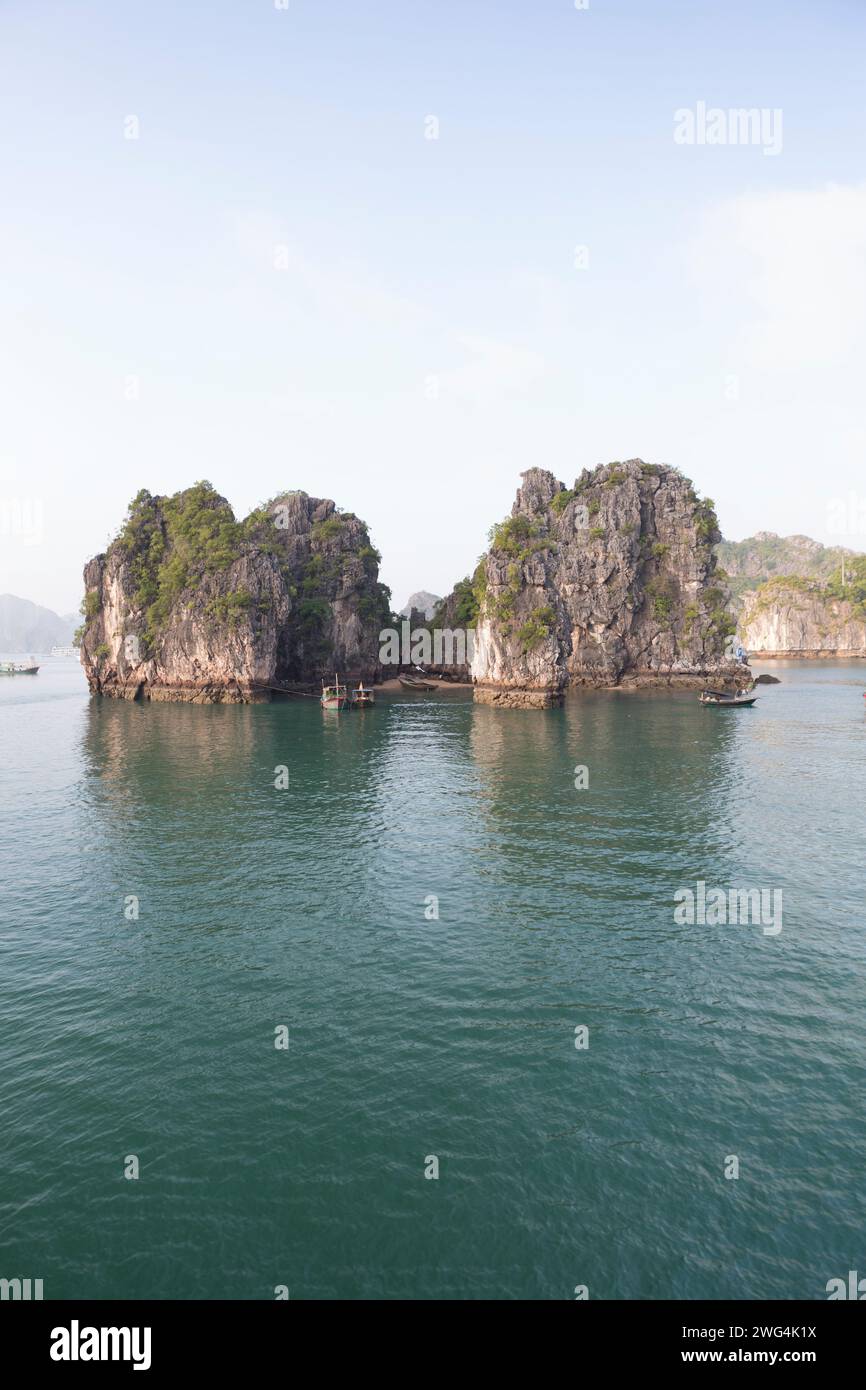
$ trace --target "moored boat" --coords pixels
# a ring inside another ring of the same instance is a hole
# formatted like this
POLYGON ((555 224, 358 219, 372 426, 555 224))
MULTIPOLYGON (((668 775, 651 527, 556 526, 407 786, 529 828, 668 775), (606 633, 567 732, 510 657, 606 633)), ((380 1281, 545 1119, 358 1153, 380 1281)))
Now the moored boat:
POLYGON ((700 692, 699 700, 701 704, 725 708, 752 706, 756 701, 758 697, 746 691, 739 691, 735 694, 709 689, 700 692))
POLYGON ((373 706, 374 702, 374 693, 372 689, 365 688, 362 682, 359 682, 358 686, 352 691, 351 700, 353 707, 366 708, 373 706))
POLYGON ((347 701, 347 687, 339 682, 339 676, 335 674, 334 685, 327 685, 322 681, 321 704, 323 708, 340 710, 346 707, 347 701))
POLYGON ((401 674, 398 678, 401 685, 405 688, 415 690, 433 691, 437 688, 435 683, 411 676, 406 676, 401 674))

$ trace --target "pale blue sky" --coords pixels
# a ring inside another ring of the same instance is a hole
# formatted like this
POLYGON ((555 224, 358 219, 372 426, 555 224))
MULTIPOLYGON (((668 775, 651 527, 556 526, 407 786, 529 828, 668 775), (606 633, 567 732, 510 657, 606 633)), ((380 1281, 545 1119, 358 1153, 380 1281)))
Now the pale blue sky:
POLYGON ((78 606, 83 560, 106 544, 136 490, 170 491, 207 476, 242 514, 283 487, 328 496, 367 519, 398 606, 415 587, 443 592, 475 563, 490 524, 508 512, 522 469, 540 464, 570 484, 583 466, 637 455, 681 467, 715 501, 726 536, 772 528, 866 549, 865 532, 829 533, 828 508, 850 494, 866 506, 864 380, 866 364, 866 6, 859 0, 656 0, 595 0, 582 12, 569 0, 291 0, 284 12, 270 0, 53 3, 0 2, 0 249, 0 391, 0 588, 64 610, 78 606), (781 108, 783 147, 776 157, 757 146, 680 146, 673 141, 675 110, 707 106, 781 108), (16 522, 21 505, 42 517, 41 530, 16 522), (140 139, 124 139, 126 117, 139 119, 140 139), (425 139, 427 117, 439 119, 439 140, 425 139), (575 268, 575 247, 588 247, 588 266, 575 268))

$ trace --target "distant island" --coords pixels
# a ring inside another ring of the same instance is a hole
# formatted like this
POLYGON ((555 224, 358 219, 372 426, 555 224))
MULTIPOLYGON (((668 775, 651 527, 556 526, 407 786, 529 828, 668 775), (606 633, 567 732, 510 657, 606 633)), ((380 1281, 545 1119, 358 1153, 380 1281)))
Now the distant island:
POLYGON ((410 618, 415 614, 420 615, 423 620, 431 620, 442 601, 442 597, 425 590, 421 590, 411 594, 406 604, 400 611, 400 617, 410 618))
POLYGON ((722 542, 716 550, 732 594, 731 605, 744 646, 757 659, 781 658, 866 657, 866 555, 841 547, 826 547, 805 536, 780 537, 772 532, 761 532, 740 542, 722 542))
POLYGON ((59 615, 52 610, 11 594, 2 594, 0 598, 0 651, 8 652, 44 654, 56 647, 67 647, 72 643, 77 621, 74 615, 59 615))

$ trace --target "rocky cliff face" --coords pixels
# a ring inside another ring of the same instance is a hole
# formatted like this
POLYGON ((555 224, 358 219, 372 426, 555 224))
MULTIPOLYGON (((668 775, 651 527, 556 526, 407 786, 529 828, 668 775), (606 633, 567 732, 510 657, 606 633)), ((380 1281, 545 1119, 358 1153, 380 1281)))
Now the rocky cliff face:
POLYGON ((739 630, 744 646, 757 659, 769 657, 866 657, 866 616, 863 606, 832 596, 819 581, 788 577, 772 581, 744 595, 739 630))
POLYGON ((121 533, 106 552, 86 565, 82 660, 92 692, 123 697, 203 701, 245 701, 268 699, 274 683, 314 681, 335 670, 374 679, 378 666, 378 633, 389 621, 389 594, 378 581, 378 554, 370 544, 366 526, 351 513, 339 513, 333 502, 298 492, 283 494, 242 522, 236 522, 229 504, 205 483, 170 497, 153 497, 144 491, 134 500, 121 533))
POLYGON ((734 626, 726 607, 728 591, 715 577, 714 545, 720 539, 712 503, 699 501, 690 482, 674 469, 633 460, 584 471, 569 490, 549 472, 535 468, 526 471, 510 517, 491 533, 491 548, 475 577, 480 602, 471 675, 481 688, 475 693, 488 702, 535 704, 571 685, 667 684, 700 685, 707 681, 731 687, 749 676, 742 664, 725 658, 725 646, 734 626))

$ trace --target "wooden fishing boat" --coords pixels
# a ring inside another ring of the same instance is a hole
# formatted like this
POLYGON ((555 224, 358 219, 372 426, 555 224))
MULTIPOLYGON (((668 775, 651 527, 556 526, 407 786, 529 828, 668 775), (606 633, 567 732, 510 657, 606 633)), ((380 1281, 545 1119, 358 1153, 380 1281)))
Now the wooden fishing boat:
POLYGON ((400 674, 398 678, 402 686, 408 689, 428 691, 435 691, 437 687, 435 683, 417 677, 404 675, 400 674))
POLYGON ((756 701, 758 697, 750 694, 746 691, 739 691, 733 695, 727 692, 708 689, 702 691, 699 697, 700 704, 711 705, 720 708, 726 708, 752 706, 756 701))
POLYGON ((351 697, 352 706, 358 708, 368 708, 373 706, 374 702, 374 693, 372 689, 365 688, 360 681, 358 685, 352 692, 351 697))
POLYGON ((322 681, 321 704, 323 708, 340 710, 346 707, 347 701, 347 687, 339 682, 339 677, 335 673, 335 679, 333 685, 327 685, 322 681))
POLYGON ((0 664, 0 674, 12 675, 17 674, 23 674, 34 675, 38 673, 39 665, 35 663, 27 662, 4 662, 0 664))

